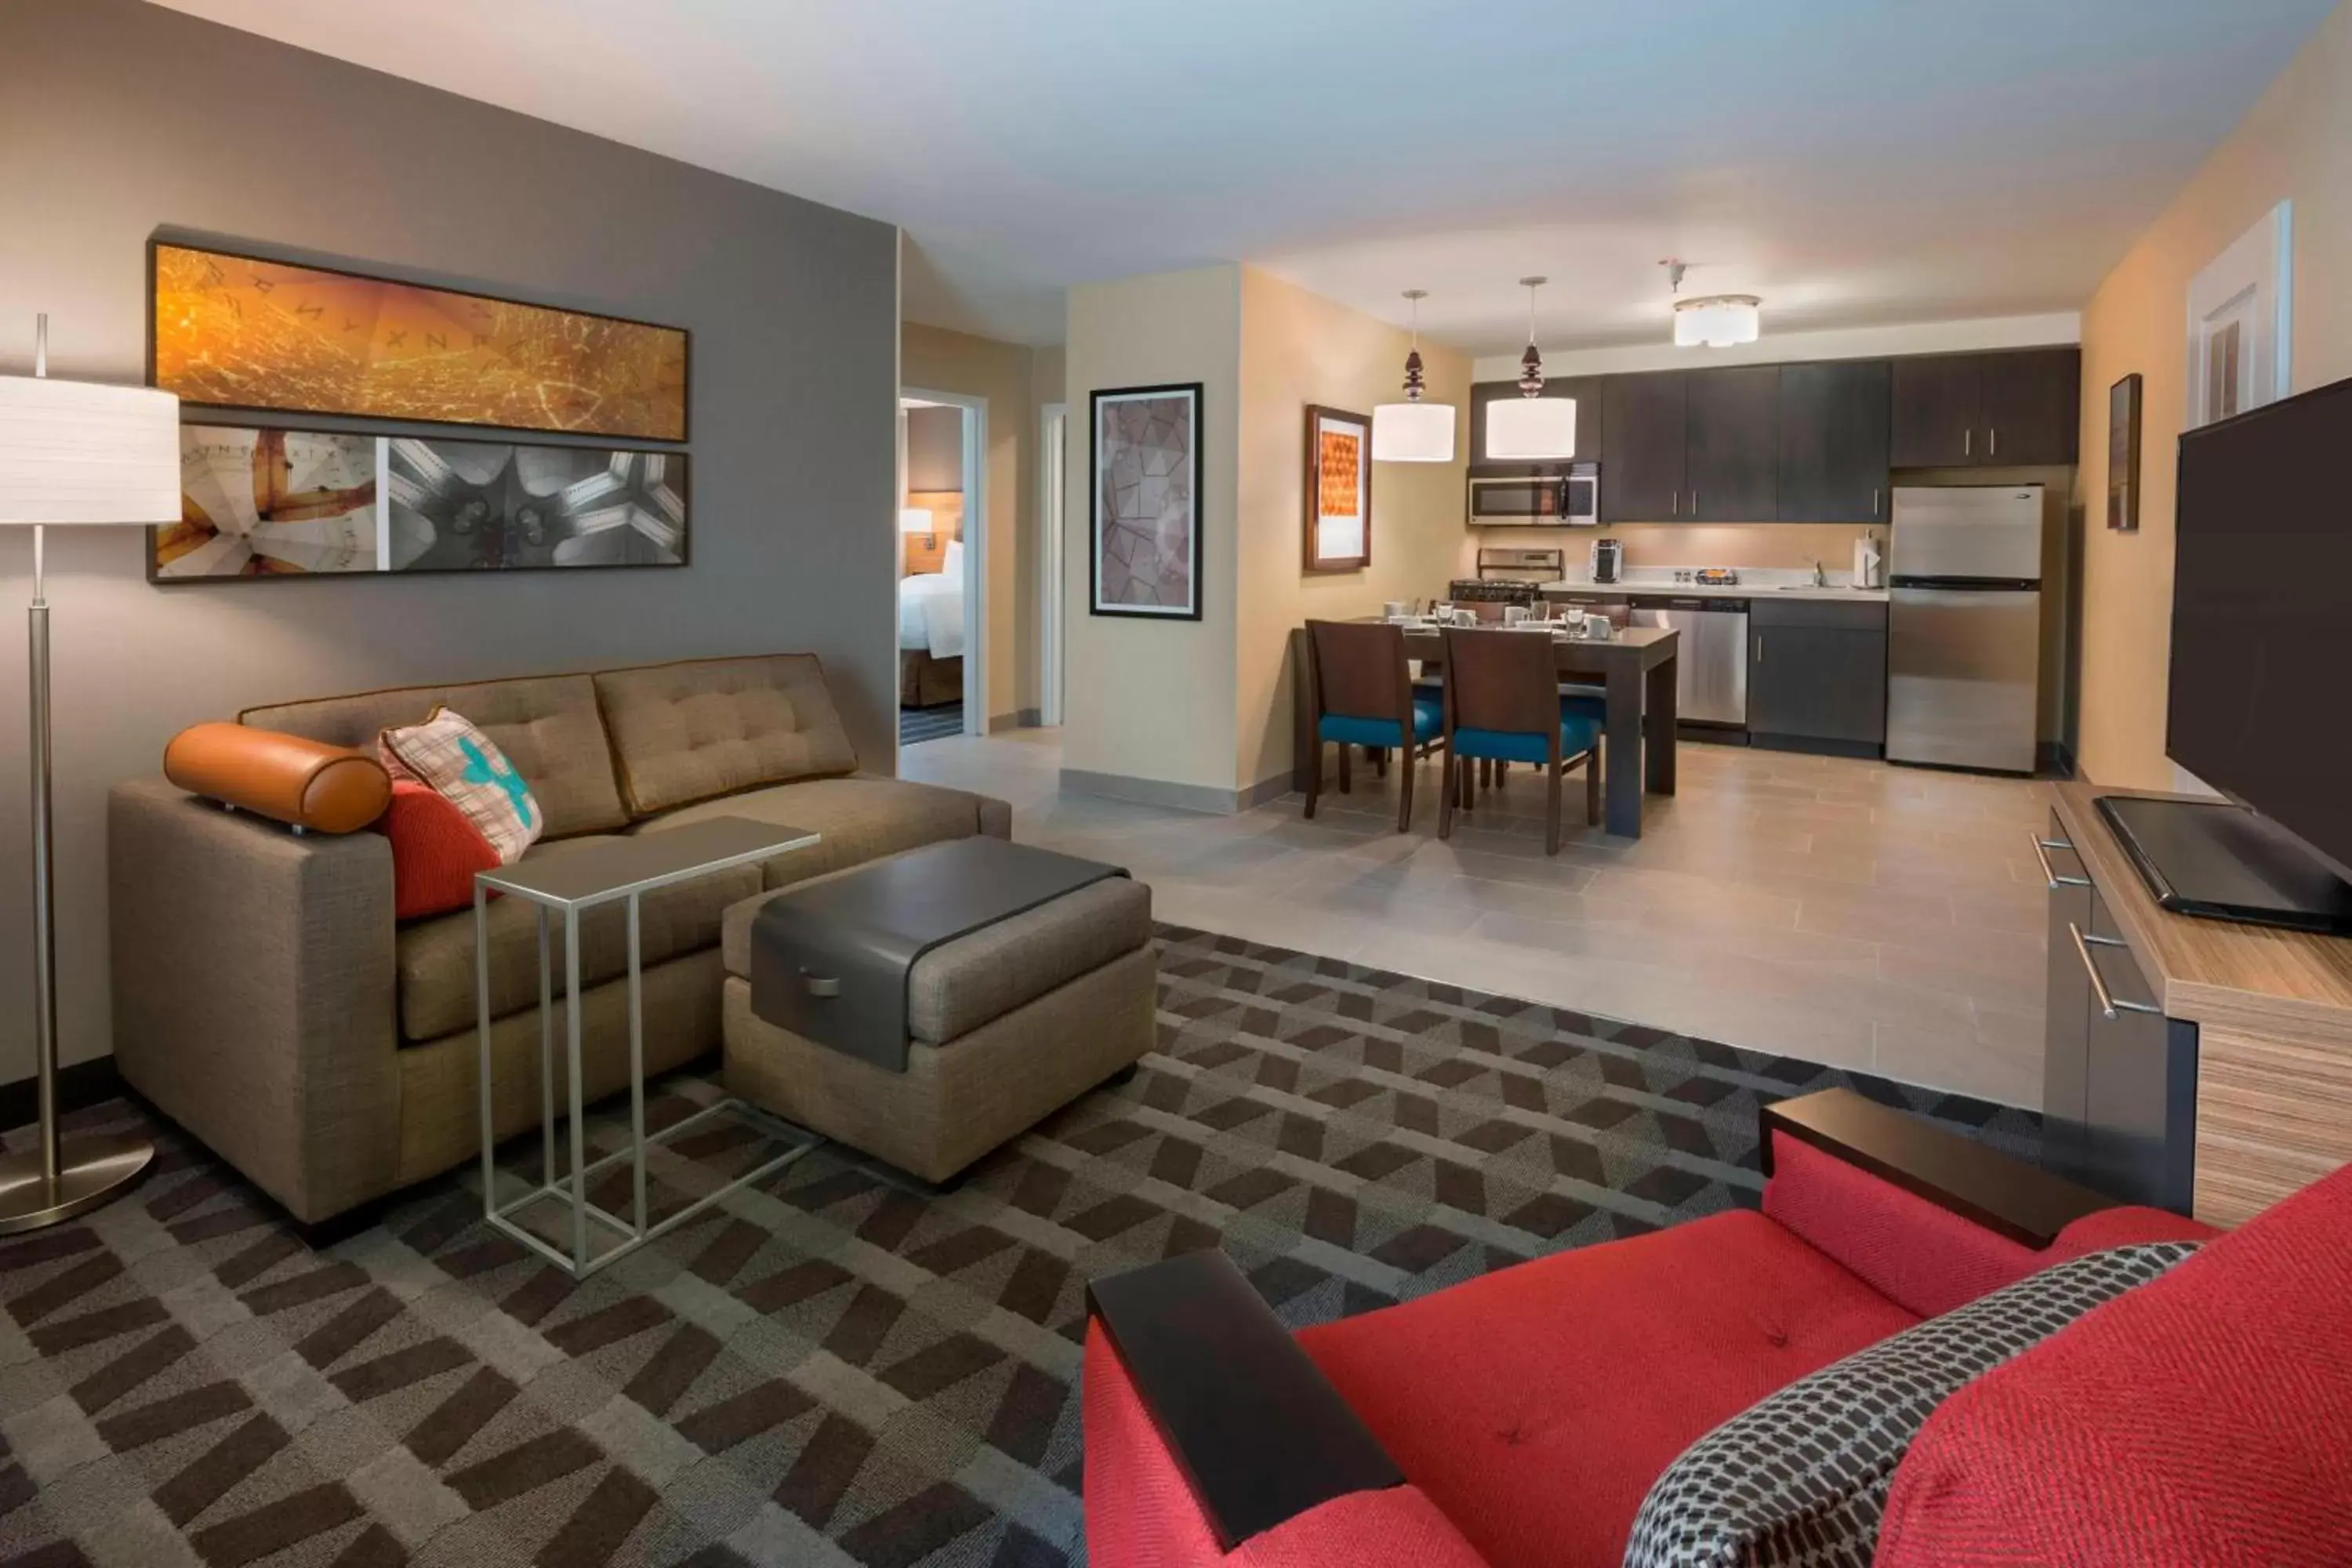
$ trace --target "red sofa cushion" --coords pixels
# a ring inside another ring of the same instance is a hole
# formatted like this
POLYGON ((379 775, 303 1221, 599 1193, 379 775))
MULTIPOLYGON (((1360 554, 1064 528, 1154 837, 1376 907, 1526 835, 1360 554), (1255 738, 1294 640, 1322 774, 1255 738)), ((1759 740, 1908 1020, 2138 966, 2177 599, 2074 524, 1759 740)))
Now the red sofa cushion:
POLYGON ((1553 1256, 1483 1277, 1410 1303, 1302 1331, 1298 1342, 1414 1483, 1496 1568, 1615 1567, 1640 1502, 1663 1468, 1697 1436, 1782 1385, 1919 1321, 1771 1220, 1745 1210, 1712 1216, 1639 1238, 1553 1256))
POLYGON ((1411 1563, 1415 1568, 1486 1568, 1479 1556, 1424 1494, 1412 1485, 1338 1497, 1223 1553, 1128 1374, 1128 1371, 1098 1324, 1089 1323, 1081 1382, 1086 1447, 1086 1529, 1090 1563, 1168 1568, 1358 1568, 1368 1560, 1367 1542, 1379 1542, 1381 1561, 1411 1563))
POLYGON ((1879 1568, 1934 1568, 2063 1563, 2071 1568, 2352 1563, 2352 1170, 2346 1170, 2289 1199, 2158 1279, 2110 1303, 1954 1395, 1935 1412, 1896 1473, 1875 1562, 1879 1568))
POLYGON ((389 805, 376 825, 390 839, 394 865, 395 919, 407 920, 455 910, 472 905, 476 873, 500 868, 499 853, 456 805, 425 784, 408 779, 394 779, 389 805))

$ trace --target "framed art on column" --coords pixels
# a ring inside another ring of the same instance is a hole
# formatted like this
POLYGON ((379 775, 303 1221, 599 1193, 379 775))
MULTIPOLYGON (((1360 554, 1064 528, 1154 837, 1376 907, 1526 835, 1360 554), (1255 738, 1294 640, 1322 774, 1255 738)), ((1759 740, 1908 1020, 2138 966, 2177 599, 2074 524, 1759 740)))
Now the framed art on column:
POLYGON ((1202 537, 1199 480, 1202 383, 1097 390, 1089 395, 1092 495, 1090 613, 1096 616, 1199 620, 1202 615, 1200 587, 1202 537))
POLYGON ((1370 565, 1371 500, 1370 424, 1369 416, 1318 405, 1306 408, 1304 570, 1308 573, 1338 573, 1362 569, 1370 565))

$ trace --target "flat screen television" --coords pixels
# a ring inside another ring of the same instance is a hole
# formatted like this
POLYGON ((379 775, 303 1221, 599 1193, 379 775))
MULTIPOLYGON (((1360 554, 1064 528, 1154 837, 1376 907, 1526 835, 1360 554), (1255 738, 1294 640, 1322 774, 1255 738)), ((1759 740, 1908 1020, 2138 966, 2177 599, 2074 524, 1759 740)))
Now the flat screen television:
POLYGON ((2181 767, 2293 837, 2328 865, 2308 868, 2333 882, 2352 859, 2352 382, 2345 380, 2185 434, 2179 444, 2175 567, 2167 752, 2181 767))

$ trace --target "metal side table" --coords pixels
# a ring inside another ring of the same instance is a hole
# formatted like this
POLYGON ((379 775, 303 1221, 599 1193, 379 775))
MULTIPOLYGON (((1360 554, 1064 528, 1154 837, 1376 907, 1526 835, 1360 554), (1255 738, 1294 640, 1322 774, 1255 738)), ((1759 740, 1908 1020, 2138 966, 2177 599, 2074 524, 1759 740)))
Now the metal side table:
POLYGON ((803 1157, 823 1140, 730 1097, 660 1131, 650 1142, 665 1142, 718 1115, 734 1114, 794 1146, 649 1226, 647 1223, 640 898, 655 889, 756 862, 818 842, 818 834, 737 817, 724 817, 627 837, 536 866, 527 861, 477 875, 474 899, 483 1198, 486 1222, 581 1279, 707 1209, 710 1205, 803 1157), (540 1184, 511 1203, 498 1201, 487 908, 492 891, 536 905, 539 959, 542 1159, 540 1184), (588 1164, 584 1135, 581 1007, 580 920, 585 910, 625 900, 629 1029, 630 1136, 627 1147, 588 1164), (569 1184, 558 1180, 555 1162, 551 915, 562 916, 571 1154, 569 1184), (588 1182, 599 1171, 625 1159, 634 1164, 633 1216, 625 1221, 588 1200, 588 1182), (569 1204, 570 1255, 514 1220, 520 1211, 546 1201, 569 1204), (591 1229, 618 1240, 592 1251, 591 1229))

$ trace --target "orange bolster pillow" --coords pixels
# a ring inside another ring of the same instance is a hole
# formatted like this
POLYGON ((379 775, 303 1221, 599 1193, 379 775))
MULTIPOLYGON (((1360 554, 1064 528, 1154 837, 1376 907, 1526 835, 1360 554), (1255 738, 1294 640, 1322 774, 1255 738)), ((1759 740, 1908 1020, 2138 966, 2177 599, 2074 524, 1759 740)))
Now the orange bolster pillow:
POLYGON ((207 722, 183 731, 166 745, 163 773, 172 783, 189 792, 302 828, 331 834, 346 834, 367 827, 384 813, 391 797, 391 781, 382 763, 373 754, 269 730, 229 722, 207 722))

